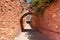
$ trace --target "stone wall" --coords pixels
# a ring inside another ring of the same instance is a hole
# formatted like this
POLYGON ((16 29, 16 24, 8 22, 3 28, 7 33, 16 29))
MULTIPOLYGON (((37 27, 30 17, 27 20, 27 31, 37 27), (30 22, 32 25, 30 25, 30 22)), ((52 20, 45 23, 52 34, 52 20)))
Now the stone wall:
POLYGON ((20 20, 21 7, 18 0, 0 0, 0 40, 10 40, 17 34, 19 29, 20 29, 20 22, 19 18, 20 20))

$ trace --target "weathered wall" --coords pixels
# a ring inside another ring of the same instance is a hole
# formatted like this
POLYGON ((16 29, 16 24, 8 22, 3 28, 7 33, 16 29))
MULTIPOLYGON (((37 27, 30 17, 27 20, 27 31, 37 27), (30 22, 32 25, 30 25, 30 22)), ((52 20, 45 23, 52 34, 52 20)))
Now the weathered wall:
MULTIPOLYGON (((56 0, 55 3, 51 4, 45 11, 43 17, 39 17, 39 20, 36 21, 38 22, 34 21, 35 22, 32 21, 33 26, 36 26, 37 25, 38 30, 42 33, 49 37, 50 39, 51 40, 60 40, 60 0, 56 0), (34 24, 37 23, 39 24, 34 24)), ((36 18, 34 19, 32 20, 34 20, 38 19, 36 18)), ((33 16, 33 18, 34 18, 34 17, 33 16)))
POLYGON ((12 38, 15 34, 16 35, 18 31, 20 28, 20 22, 19 24, 20 20, 19 21, 20 17, 21 8, 18 0, 0 0, 0 40, 12 40, 8 38, 12 38))

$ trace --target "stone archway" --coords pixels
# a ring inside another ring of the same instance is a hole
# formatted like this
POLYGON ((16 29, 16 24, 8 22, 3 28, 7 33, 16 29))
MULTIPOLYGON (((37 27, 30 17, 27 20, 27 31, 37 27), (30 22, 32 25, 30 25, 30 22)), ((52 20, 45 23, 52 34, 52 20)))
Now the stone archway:
POLYGON ((28 15, 34 15, 30 12, 26 13, 25 13, 21 15, 20 19, 21 31, 24 31, 23 22, 23 18, 27 16, 28 15))

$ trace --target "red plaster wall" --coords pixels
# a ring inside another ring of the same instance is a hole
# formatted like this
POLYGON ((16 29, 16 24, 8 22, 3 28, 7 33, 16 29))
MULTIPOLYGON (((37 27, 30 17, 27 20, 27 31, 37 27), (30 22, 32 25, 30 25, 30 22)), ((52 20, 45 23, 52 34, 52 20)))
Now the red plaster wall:
POLYGON ((19 24, 20 20, 19 21, 20 17, 21 7, 18 0, 0 0, 0 40, 10 40, 18 33, 18 31, 20 28, 20 22, 19 24), (3 38, 2 39, 2 37, 3 37, 3 38), (10 38, 11 38, 11 39, 10 39, 10 38))
POLYGON ((39 18, 42 20, 38 23, 42 25, 41 27, 39 24, 40 27, 48 29, 55 31, 60 32, 60 0, 59 2, 55 2, 55 3, 51 5, 46 9, 42 18, 39 18))
POLYGON ((35 18, 38 18, 34 15, 32 15, 31 22, 32 27, 37 28, 38 24, 38 19, 35 18))
MULTIPOLYGON (((33 27, 37 25, 37 27, 39 31, 47 36, 52 40, 60 40, 60 33, 59 35, 60 31, 60 0, 57 0, 47 8, 44 12, 43 17, 42 16, 38 18, 40 19, 36 21, 38 22, 34 21, 34 23, 32 20, 32 23, 33 27), (36 24, 37 23, 39 24, 36 24), (52 31, 54 32, 51 32, 52 31)), ((32 17, 34 18, 31 19, 36 20, 37 18, 32 17)))

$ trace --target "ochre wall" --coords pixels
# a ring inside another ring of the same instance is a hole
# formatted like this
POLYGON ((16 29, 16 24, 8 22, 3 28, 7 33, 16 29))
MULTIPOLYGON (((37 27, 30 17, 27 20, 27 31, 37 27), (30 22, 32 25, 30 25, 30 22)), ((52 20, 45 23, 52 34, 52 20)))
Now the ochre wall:
POLYGON ((47 7, 47 9, 44 12, 43 16, 42 16, 38 18, 39 20, 38 21, 36 17, 34 17, 32 18, 32 24, 34 28, 34 26, 37 26, 38 30, 42 33, 50 38, 50 40, 60 40, 60 0, 57 0, 53 4, 49 5, 49 7, 47 7), (35 20, 37 20, 37 22, 35 20), (37 23, 37 24, 36 23, 37 23))
MULTIPOLYGON (((0 40, 4 40, 2 39, 7 40, 12 40, 8 38, 11 38, 18 33, 18 31, 20 28, 20 22, 19 18, 20 20, 21 7, 18 0, 0 0, 0 40)), ((19 30, 19 32, 20 32, 20 31, 19 30)))

